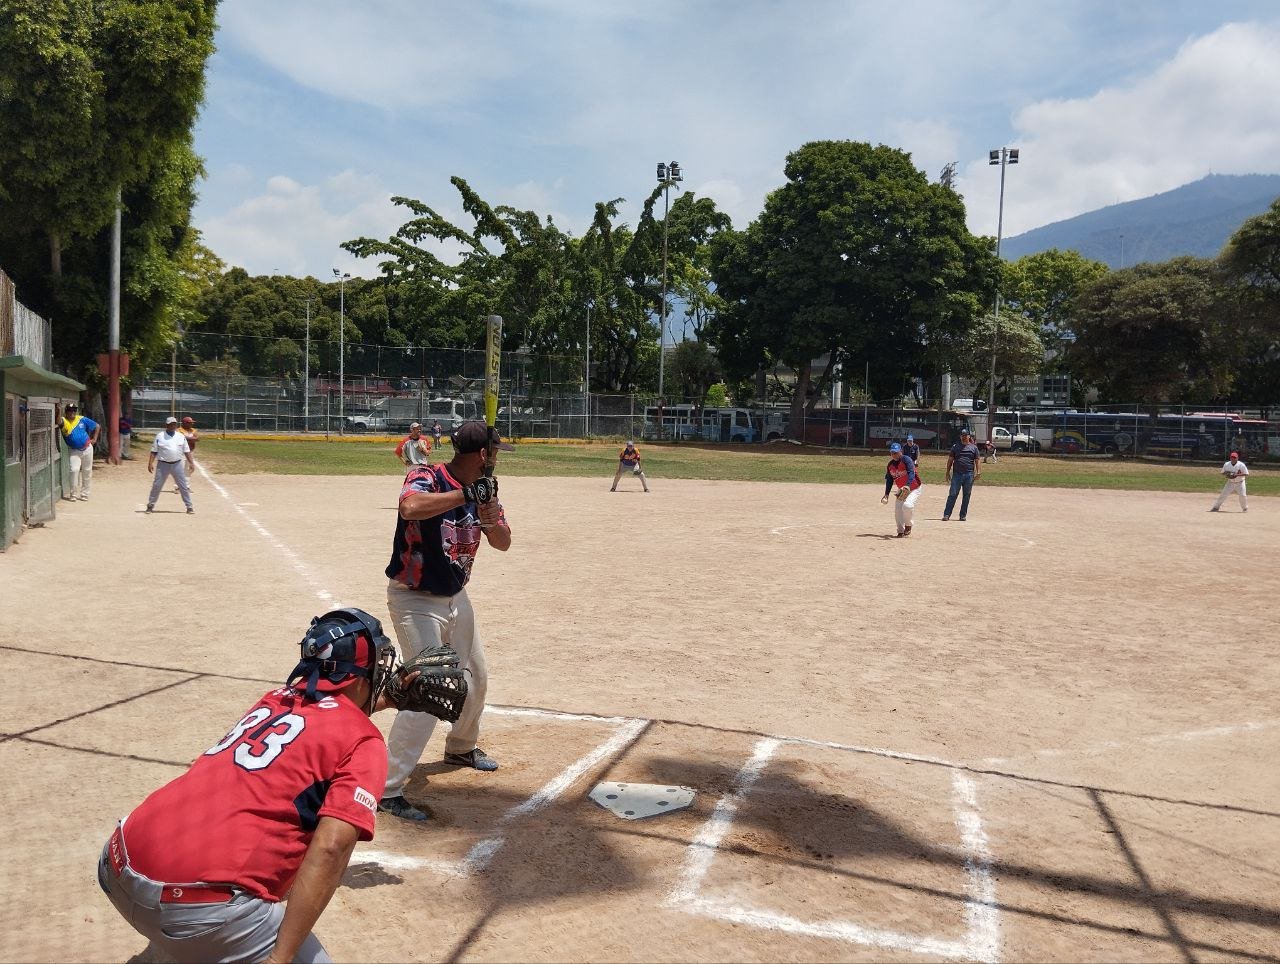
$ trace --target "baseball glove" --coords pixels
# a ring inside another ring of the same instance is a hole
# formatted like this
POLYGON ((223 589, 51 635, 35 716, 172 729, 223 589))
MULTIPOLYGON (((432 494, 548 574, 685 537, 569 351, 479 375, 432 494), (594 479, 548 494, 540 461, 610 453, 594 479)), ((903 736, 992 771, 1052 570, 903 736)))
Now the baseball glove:
POLYGON ((456 652, 447 646, 439 646, 424 650, 397 670, 388 681, 386 691, 388 698, 400 711, 425 712, 451 723, 457 721, 467 697, 468 689, 464 673, 459 667, 459 658, 456 652))
POLYGON ((897 500, 902 501, 908 497, 911 491, 910 487, 906 485, 902 485, 896 490, 895 497, 897 500))

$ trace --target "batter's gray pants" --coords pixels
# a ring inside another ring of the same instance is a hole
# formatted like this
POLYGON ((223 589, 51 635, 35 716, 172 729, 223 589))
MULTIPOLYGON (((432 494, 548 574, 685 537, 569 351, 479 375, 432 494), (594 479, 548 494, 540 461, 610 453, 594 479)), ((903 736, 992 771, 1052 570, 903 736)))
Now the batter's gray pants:
MULTIPOLYGON (((168 884, 154 881, 136 872, 126 862, 118 875, 110 862, 110 840, 102 852, 98 867, 98 883, 123 918, 168 959, 180 962, 256 962, 264 960, 274 948, 285 909, 284 903, 266 901, 238 889, 230 902, 204 904, 162 903, 159 897, 168 884)), ((294 961, 327 964, 331 959, 317 938, 311 933, 298 951, 294 961)))
MULTIPOLYGON (((468 694, 458 720, 453 724, 443 746, 446 753, 465 754, 476 748, 487 688, 487 668, 482 640, 475 623, 474 613, 465 589, 452 597, 435 595, 411 589, 396 580, 389 580, 388 608, 403 660, 410 660, 425 648, 446 644, 456 652, 467 678, 468 694)), ((398 712, 387 739, 389 766, 383 798, 401 795, 405 784, 419 761, 434 731, 437 718, 428 713, 398 712)))
POLYGON ((166 480, 169 476, 173 477, 181 495, 183 501, 187 508, 192 508, 192 503, 190 489, 183 461, 171 462, 158 461, 156 463, 154 477, 147 503, 153 506, 162 490, 166 480))

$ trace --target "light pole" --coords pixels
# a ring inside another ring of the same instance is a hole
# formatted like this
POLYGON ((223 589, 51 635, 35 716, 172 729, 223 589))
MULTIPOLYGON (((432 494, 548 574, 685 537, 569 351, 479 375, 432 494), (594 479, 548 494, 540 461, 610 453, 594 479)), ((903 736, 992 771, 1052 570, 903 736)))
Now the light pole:
MULTIPOLYGON (((989 166, 1000 165, 1001 171, 998 216, 997 245, 996 252, 998 269, 1002 236, 1003 207, 1005 184, 1005 172, 1008 165, 1019 163, 1019 149, 1002 147, 989 151, 989 166)), ((999 331, 1000 291, 1000 280, 998 276, 994 315, 994 327, 987 412, 987 442, 992 443, 994 429, 995 407, 996 364, 999 331)))
POLYGON ((344 288, 345 281, 352 276, 348 273, 343 273, 336 267, 331 270, 340 283, 340 334, 339 369, 339 434, 344 434, 345 426, 345 385, 344 381, 345 365, 345 321, 344 288))
POLYGON ((303 394, 304 407, 304 421, 303 432, 309 431, 309 357, 310 335, 310 309, 313 297, 309 296, 305 299, 306 311, 306 320, 304 350, 304 377, 303 394))
POLYGON ((663 434, 664 380, 665 370, 665 338, 667 326, 667 289, 669 190, 672 184, 683 180, 682 173, 678 162, 673 161, 668 163, 658 162, 657 167, 657 179, 663 185, 664 199, 662 286, 660 349, 660 361, 658 401, 659 417, 659 439, 663 434))
POLYGON ((584 391, 584 437, 589 437, 590 431, 590 386, 589 382, 590 374, 590 357, 591 313, 593 305, 593 299, 588 299, 586 303, 586 349, 584 391))

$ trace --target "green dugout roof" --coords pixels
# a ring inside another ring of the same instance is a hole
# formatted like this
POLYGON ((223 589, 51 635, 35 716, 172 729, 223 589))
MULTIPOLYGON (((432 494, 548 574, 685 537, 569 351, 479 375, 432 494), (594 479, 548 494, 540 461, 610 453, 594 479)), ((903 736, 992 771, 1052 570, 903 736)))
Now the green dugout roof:
POLYGON ((48 371, 23 355, 0 357, 0 373, 16 383, 24 383, 31 386, 38 386, 45 389, 55 388, 71 394, 77 394, 85 389, 85 385, 68 377, 48 371))

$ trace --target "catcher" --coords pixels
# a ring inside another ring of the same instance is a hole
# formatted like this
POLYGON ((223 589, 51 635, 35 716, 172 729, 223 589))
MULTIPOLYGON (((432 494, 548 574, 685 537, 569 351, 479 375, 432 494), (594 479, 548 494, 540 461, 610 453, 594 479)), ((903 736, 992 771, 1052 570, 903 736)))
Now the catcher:
POLYGON ((647 479, 642 469, 640 454, 633 441, 628 440, 619 454, 619 463, 612 483, 611 492, 616 491, 617 485, 624 472, 630 472, 641 479, 644 492, 648 493, 647 479))
POLYGON ((911 535, 914 509, 923 488, 913 461, 903 453, 902 446, 894 442, 890 447, 890 457, 885 476, 885 491, 881 502, 886 505, 892 492, 895 498, 895 515, 898 539, 911 535))
POLYGON ((312 930, 338 885, 357 841, 373 839, 376 807, 387 769, 385 742, 369 715, 387 706, 433 713, 455 721, 466 699, 466 684, 455 653, 439 648, 402 667, 378 620, 358 609, 339 609, 315 618, 301 643, 301 658, 283 686, 265 694, 225 735, 199 757, 184 774, 153 793, 117 825, 103 849, 97 869, 99 884, 119 913, 167 959, 179 961, 330 961, 312 930))

